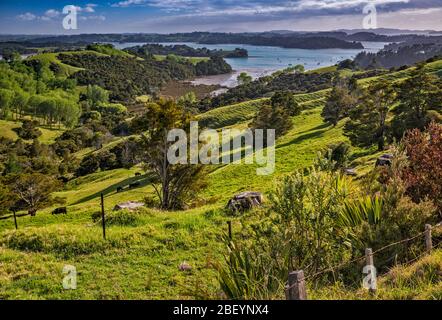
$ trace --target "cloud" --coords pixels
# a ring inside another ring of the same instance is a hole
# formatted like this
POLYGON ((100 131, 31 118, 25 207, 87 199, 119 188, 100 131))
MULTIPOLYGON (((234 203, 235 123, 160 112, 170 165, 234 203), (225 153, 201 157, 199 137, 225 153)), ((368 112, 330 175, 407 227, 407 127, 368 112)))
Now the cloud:
POLYGON ((103 15, 91 15, 87 16, 81 16, 79 19, 83 21, 91 20, 100 21, 105 21, 106 19, 107 18, 103 15))
POLYGON ((23 21, 32 21, 38 18, 37 17, 37 16, 29 12, 23 14, 21 14, 17 16, 17 19, 23 21))
POLYGON ((122 1, 115 3, 110 6, 114 7, 126 7, 140 5, 144 5, 148 2, 145 0, 125 0, 127 1, 122 1))
MULTIPOLYGON (((51 21, 58 18, 62 16, 61 12, 55 9, 49 9, 44 12, 44 14, 40 16, 29 12, 21 14, 16 17, 18 20, 25 21, 41 20, 42 21, 51 21)), ((74 6, 78 13, 84 13, 88 14, 96 12, 94 8, 98 6, 97 4, 90 3, 92 4, 87 4, 83 7, 78 6, 74 6)), ((84 20, 99 20, 104 21, 105 17, 102 15, 90 15, 88 16, 83 16, 84 20)))

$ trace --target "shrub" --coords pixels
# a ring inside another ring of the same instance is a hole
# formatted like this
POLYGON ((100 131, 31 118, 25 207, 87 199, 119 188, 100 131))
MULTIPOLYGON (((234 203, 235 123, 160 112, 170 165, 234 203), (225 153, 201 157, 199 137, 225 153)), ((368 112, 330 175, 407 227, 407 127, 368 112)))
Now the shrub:
MULTIPOLYGON (((114 211, 105 215, 106 226, 137 226, 140 222, 140 218, 141 214, 140 211, 119 210, 121 211, 114 211)), ((101 212, 96 212, 91 215, 93 222, 98 223, 96 222, 101 222, 101 212)))

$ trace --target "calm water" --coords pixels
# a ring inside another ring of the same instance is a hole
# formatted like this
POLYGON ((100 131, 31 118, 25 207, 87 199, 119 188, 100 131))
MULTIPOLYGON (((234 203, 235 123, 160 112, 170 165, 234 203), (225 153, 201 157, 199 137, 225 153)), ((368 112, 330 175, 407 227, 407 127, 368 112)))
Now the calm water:
MULTIPOLYGON (((165 45, 184 44, 194 48, 198 48, 205 47, 209 49, 217 49, 232 50, 236 48, 243 48, 248 50, 249 54, 249 58, 243 58, 225 59, 236 72, 226 75, 205 77, 194 80, 194 84, 217 84, 230 87, 237 85, 236 78, 240 72, 246 72, 255 78, 267 75, 279 70, 286 68, 292 65, 303 64, 306 70, 310 70, 333 65, 340 61, 355 57, 360 51, 377 52, 384 47, 387 43, 373 42, 362 42, 365 48, 364 50, 334 49, 311 50, 299 49, 291 49, 275 47, 234 44, 206 45, 180 42, 178 43, 160 43, 165 45)), ((142 44, 138 43, 112 43, 118 48, 122 49, 142 44)))

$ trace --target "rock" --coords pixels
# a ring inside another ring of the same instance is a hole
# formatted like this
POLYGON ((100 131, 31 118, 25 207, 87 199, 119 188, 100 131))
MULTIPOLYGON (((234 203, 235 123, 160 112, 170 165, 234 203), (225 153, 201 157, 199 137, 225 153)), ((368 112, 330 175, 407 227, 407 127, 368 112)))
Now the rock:
POLYGON ((192 270, 192 268, 188 263, 184 262, 179 265, 179 270, 183 272, 187 272, 192 270))
POLYGON ((243 212, 247 210, 249 210, 255 207, 262 205, 263 201, 263 197, 262 193, 248 191, 250 192, 244 192, 240 194, 236 195, 228 202, 227 207, 229 209, 233 212, 243 212))
POLYGON ((141 202, 130 201, 128 202, 122 203, 117 205, 114 207, 114 211, 118 211, 126 209, 129 210, 135 210, 139 208, 144 206, 145 204, 141 202))
POLYGON ((350 176, 357 176, 357 174, 356 169, 353 168, 349 168, 344 170, 344 174, 350 176))

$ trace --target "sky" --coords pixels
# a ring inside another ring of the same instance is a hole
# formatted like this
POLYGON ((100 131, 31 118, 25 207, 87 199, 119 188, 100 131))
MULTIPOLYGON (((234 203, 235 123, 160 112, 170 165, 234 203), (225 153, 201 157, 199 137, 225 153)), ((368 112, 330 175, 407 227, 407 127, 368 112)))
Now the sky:
POLYGON ((364 12, 364 8, 369 4, 375 4, 378 28, 390 28, 420 30, 430 29, 435 30, 442 30, 442 0, 294 0, 290 1, 276 0, 89 0, 85 1, 75 0, 62 1, 58 0, 41 1, 37 0, 0 0, 0 34, 67 34, 92 33, 165 33, 202 31, 221 32, 253 32, 275 30, 314 31, 324 31, 344 29, 359 29, 363 27, 364 18, 374 11, 364 12), (77 14, 77 30, 65 30, 62 22, 69 13, 63 14, 63 8, 67 5, 75 6, 77 14))

